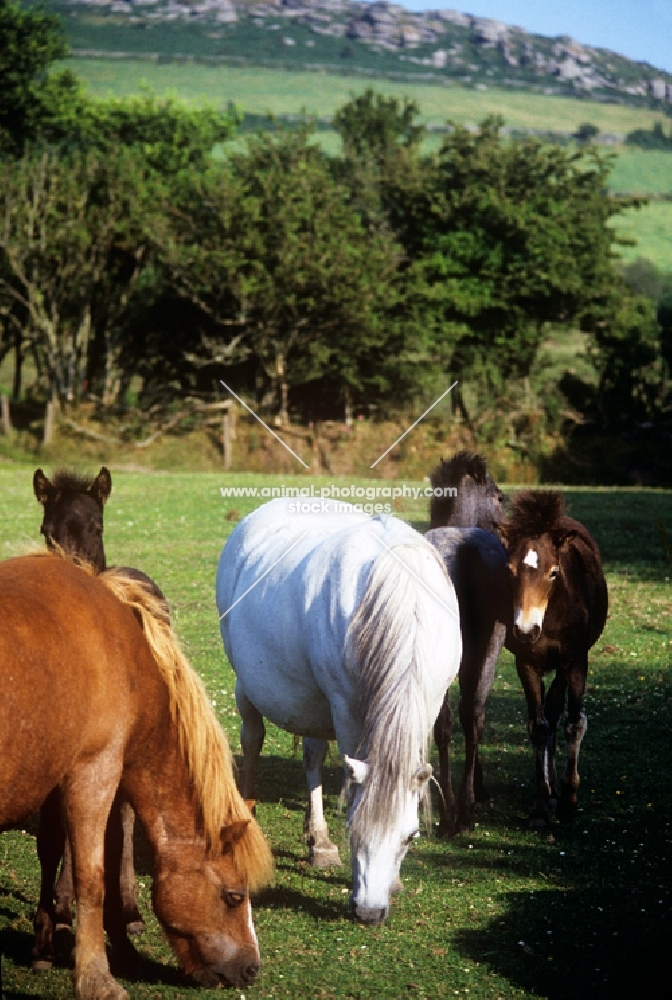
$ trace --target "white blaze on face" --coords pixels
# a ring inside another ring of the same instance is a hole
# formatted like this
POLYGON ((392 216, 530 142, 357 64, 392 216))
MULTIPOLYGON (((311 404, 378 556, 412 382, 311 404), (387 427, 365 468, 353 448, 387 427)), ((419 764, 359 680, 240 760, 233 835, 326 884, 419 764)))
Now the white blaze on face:
MULTIPOLYGON (((535 628, 542 629, 544 614, 546 609, 546 605, 540 606, 530 605, 528 602, 529 598, 525 601, 526 607, 519 606, 515 608, 514 621, 515 625, 518 630, 523 633, 531 633, 535 628)), ((523 560, 523 565, 533 570, 539 570, 539 552, 530 546, 523 560)))
POLYGON ((533 569, 538 569, 538 554, 536 550, 530 548, 527 553, 523 561, 523 564, 533 569))

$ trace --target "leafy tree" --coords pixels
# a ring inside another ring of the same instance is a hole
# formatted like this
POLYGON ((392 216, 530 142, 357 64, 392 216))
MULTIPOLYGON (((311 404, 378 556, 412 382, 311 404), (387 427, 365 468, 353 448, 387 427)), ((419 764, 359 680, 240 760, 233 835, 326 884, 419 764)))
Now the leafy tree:
POLYGON ((103 381, 109 398, 119 352, 119 326, 144 264, 148 245, 138 221, 142 218, 141 200, 148 195, 140 165, 128 151, 121 151, 115 156, 75 152, 69 156, 47 152, 3 163, 0 169, 0 214, 4 220, 0 238, 0 301, 8 312, 18 313, 23 321, 23 341, 33 351, 52 398, 76 399, 85 375, 91 369, 89 352, 97 337, 102 341, 103 381))
POLYGON ((376 228, 392 223, 397 201, 396 188, 407 189, 419 164, 420 146, 426 129, 416 121, 420 110, 415 102, 382 96, 369 89, 363 94, 354 98, 335 113, 333 123, 342 140, 343 155, 332 162, 333 173, 349 188, 352 204, 360 214, 365 225, 376 228))
POLYGON ((392 279, 396 270, 399 250, 387 234, 368 234, 348 202, 348 194, 332 177, 322 152, 310 143, 310 129, 253 137, 245 150, 231 155, 227 163, 193 177, 193 186, 174 202, 157 234, 158 253, 168 268, 172 284, 221 330, 218 337, 205 340, 206 354, 226 364, 252 355, 260 366, 282 419, 286 419, 290 393, 298 400, 302 386, 327 380, 342 401, 348 394, 390 389, 373 356, 381 356, 387 337, 382 315, 393 297, 392 279))
POLYGON ((600 378, 592 407, 594 417, 601 426, 612 431, 629 428, 655 418, 662 400, 663 386, 663 374, 660 367, 661 345, 655 303, 644 296, 628 294, 624 289, 617 286, 612 291, 612 304, 609 321, 598 326, 594 333, 593 359, 600 378))
POLYGON ((398 215, 404 223, 399 234, 409 259, 409 280, 428 305, 428 318, 439 338, 452 345, 451 373, 456 377, 476 376, 484 391, 499 393, 505 381, 528 375, 547 323, 582 323, 602 303, 614 279, 612 255, 613 234, 606 223, 622 206, 604 195, 611 160, 591 147, 574 152, 531 141, 505 142, 500 138, 501 119, 489 118, 474 134, 458 126, 445 140, 434 162, 425 164, 426 186, 413 192, 414 203, 403 206, 398 215))
POLYGON ((362 95, 355 97, 336 112, 333 118, 333 126, 342 138, 345 159, 355 160, 368 159, 382 166, 394 150, 418 148, 426 129, 416 121, 419 114, 419 108, 415 101, 404 99, 402 103, 396 98, 376 94, 370 87, 362 95))
POLYGON ((579 125, 573 137, 580 143, 589 143, 596 139, 599 134, 599 128, 592 123, 586 122, 579 125))
MULTIPOLYGON (((46 71, 53 62, 64 57, 67 52, 59 17, 45 12, 41 7, 24 8, 12 0, 0 0, 0 150, 20 155, 27 143, 39 133, 41 122, 45 114, 46 71)), ((52 83, 51 96, 53 101, 57 88, 52 83)))
POLYGON ((192 108, 172 98, 157 98, 150 94, 121 99, 111 98, 102 100, 90 98, 76 77, 66 74, 58 78, 58 86, 53 89, 46 88, 45 105, 49 112, 43 123, 42 136, 49 143, 65 149, 97 149, 106 154, 119 148, 132 149, 144 160, 148 169, 162 175, 173 175, 192 167, 206 168, 215 146, 233 138, 240 119, 235 111, 223 112, 210 107, 192 108))

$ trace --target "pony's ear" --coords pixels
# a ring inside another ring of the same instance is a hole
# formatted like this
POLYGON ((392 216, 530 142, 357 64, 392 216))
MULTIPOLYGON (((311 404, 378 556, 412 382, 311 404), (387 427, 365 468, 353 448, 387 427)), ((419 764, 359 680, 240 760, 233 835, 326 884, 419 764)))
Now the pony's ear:
POLYGON ((51 498, 54 492, 54 488, 46 476, 41 468, 35 471, 33 478, 33 488, 37 501, 44 506, 51 498))
POLYGON ((560 529, 552 533, 553 544, 559 549, 565 545, 573 538, 577 536, 577 531, 573 529, 560 529))
POLYGON ((112 489, 111 475, 109 471, 106 467, 101 467, 101 469, 88 491, 89 494, 98 504, 102 508, 109 497, 112 489))
POLYGON ((431 764, 427 763, 418 768, 413 777, 413 789, 421 792, 424 787, 432 775, 433 771, 431 764))
POLYGON ((249 818, 235 821, 223 827, 220 832, 220 839, 223 853, 229 853, 235 844, 244 834, 250 822, 249 818))
POLYGON ((369 773, 369 766, 368 762, 355 759, 344 755, 344 762, 346 773, 346 777, 355 784, 359 785, 363 785, 369 773))

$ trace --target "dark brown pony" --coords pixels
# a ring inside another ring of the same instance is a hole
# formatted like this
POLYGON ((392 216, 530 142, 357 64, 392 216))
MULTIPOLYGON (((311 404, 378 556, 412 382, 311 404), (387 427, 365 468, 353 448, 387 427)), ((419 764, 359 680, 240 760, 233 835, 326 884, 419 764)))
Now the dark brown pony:
POLYGON ((496 533, 504 514, 502 493, 490 474, 483 456, 465 450, 458 453, 447 461, 442 459, 430 475, 430 482, 435 494, 430 501, 430 529, 446 526, 461 527, 478 527, 496 533), (443 492, 442 496, 436 495, 439 489, 443 492))
POLYGON ((431 528, 426 537, 441 554, 454 585, 458 599, 463 648, 458 678, 460 690, 459 716, 465 737, 465 769, 457 803, 452 789, 450 752, 452 737, 452 713, 448 693, 433 729, 439 753, 441 798, 439 832, 445 834, 473 829, 475 804, 488 798, 477 748, 484 731, 486 700, 493 682, 495 666, 505 639, 507 620, 510 616, 511 596, 506 553, 494 531, 503 517, 503 495, 490 475, 482 457, 464 450, 438 466, 431 475, 432 487, 444 490, 444 497, 434 496, 430 503, 431 528))
POLYGON ((578 762, 580 744, 587 727, 587 720, 583 710, 583 698, 588 666, 588 651, 601 635, 607 617, 608 595, 597 545, 583 524, 565 515, 562 497, 558 492, 526 491, 515 497, 504 529, 508 547, 508 561, 514 588, 513 621, 505 644, 515 654, 517 671, 525 693, 528 709, 528 730, 533 747, 535 762, 535 795, 529 818, 530 827, 544 827, 557 806, 560 819, 570 819, 576 809, 579 783, 578 762), (567 713, 565 727, 567 762, 558 805, 555 758, 557 724, 564 710, 567 692, 567 713), (549 673, 555 674, 546 694, 543 679, 549 673))
MULTIPOLYGON (((268 845, 236 788, 230 750, 201 682, 183 656, 159 601, 139 583, 114 570, 97 577, 66 559, 45 552, 0 563, 0 675, 4 697, 0 701, 0 828, 18 823, 40 806, 58 786, 67 833, 72 845, 77 913, 74 985, 77 998, 119 1000, 128 996, 111 976, 105 952, 103 926, 104 873, 121 850, 109 828, 105 853, 106 826, 118 789, 130 800, 144 827, 153 857, 153 906, 185 973, 203 985, 248 984, 257 977, 260 959, 249 903, 249 892, 271 878, 272 861, 268 845)), ((38 918, 45 927, 53 922, 53 881, 57 864, 52 837, 41 843, 42 889, 38 918)), ((118 885, 118 871, 110 870, 109 893, 118 885)))
MULTIPOLYGON (((40 468, 33 475, 34 495, 43 508, 43 518, 40 530, 49 549, 57 549, 76 560, 88 563, 97 574, 106 570, 106 559, 103 541, 103 510, 113 488, 110 471, 103 465, 95 479, 64 469, 56 471, 51 482, 40 468)), ((128 803, 121 802, 121 817, 123 836, 123 848, 121 868, 121 903, 128 934, 139 934, 145 925, 139 910, 133 855, 134 815, 128 803)), ((56 887, 56 924, 65 927, 72 926, 73 885, 70 846, 66 837, 63 846, 63 863, 56 887)), ((122 571, 127 577, 144 582, 150 592, 164 602, 163 594, 153 581, 139 570, 124 566, 122 571)), ((33 965, 36 971, 51 967, 51 954, 43 952, 37 941, 33 965)), ((49 830, 53 830, 53 820, 58 811, 54 803, 47 803, 46 825, 49 830)))

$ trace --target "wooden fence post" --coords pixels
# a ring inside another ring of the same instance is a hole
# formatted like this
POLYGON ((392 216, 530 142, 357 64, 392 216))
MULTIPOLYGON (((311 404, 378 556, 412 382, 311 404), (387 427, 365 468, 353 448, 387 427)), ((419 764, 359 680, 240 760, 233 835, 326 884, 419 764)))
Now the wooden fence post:
POLYGON ((47 446, 51 444, 53 437, 54 421, 56 405, 54 400, 51 399, 46 403, 45 412, 43 438, 43 446, 47 446))
POLYGON ((227 471, 231 469, 232 461, 232 443, 233 433, 231 416, 228 409, 223 412, 222 425, 222 441, 224 464, 224 469, 227 471))
POLYGON ((10 436, 12 431, 10 411, 9 399, 4 393, 0 399, 0 405, 1 409, 0 418, 1 429, 4 436, 10 436))

